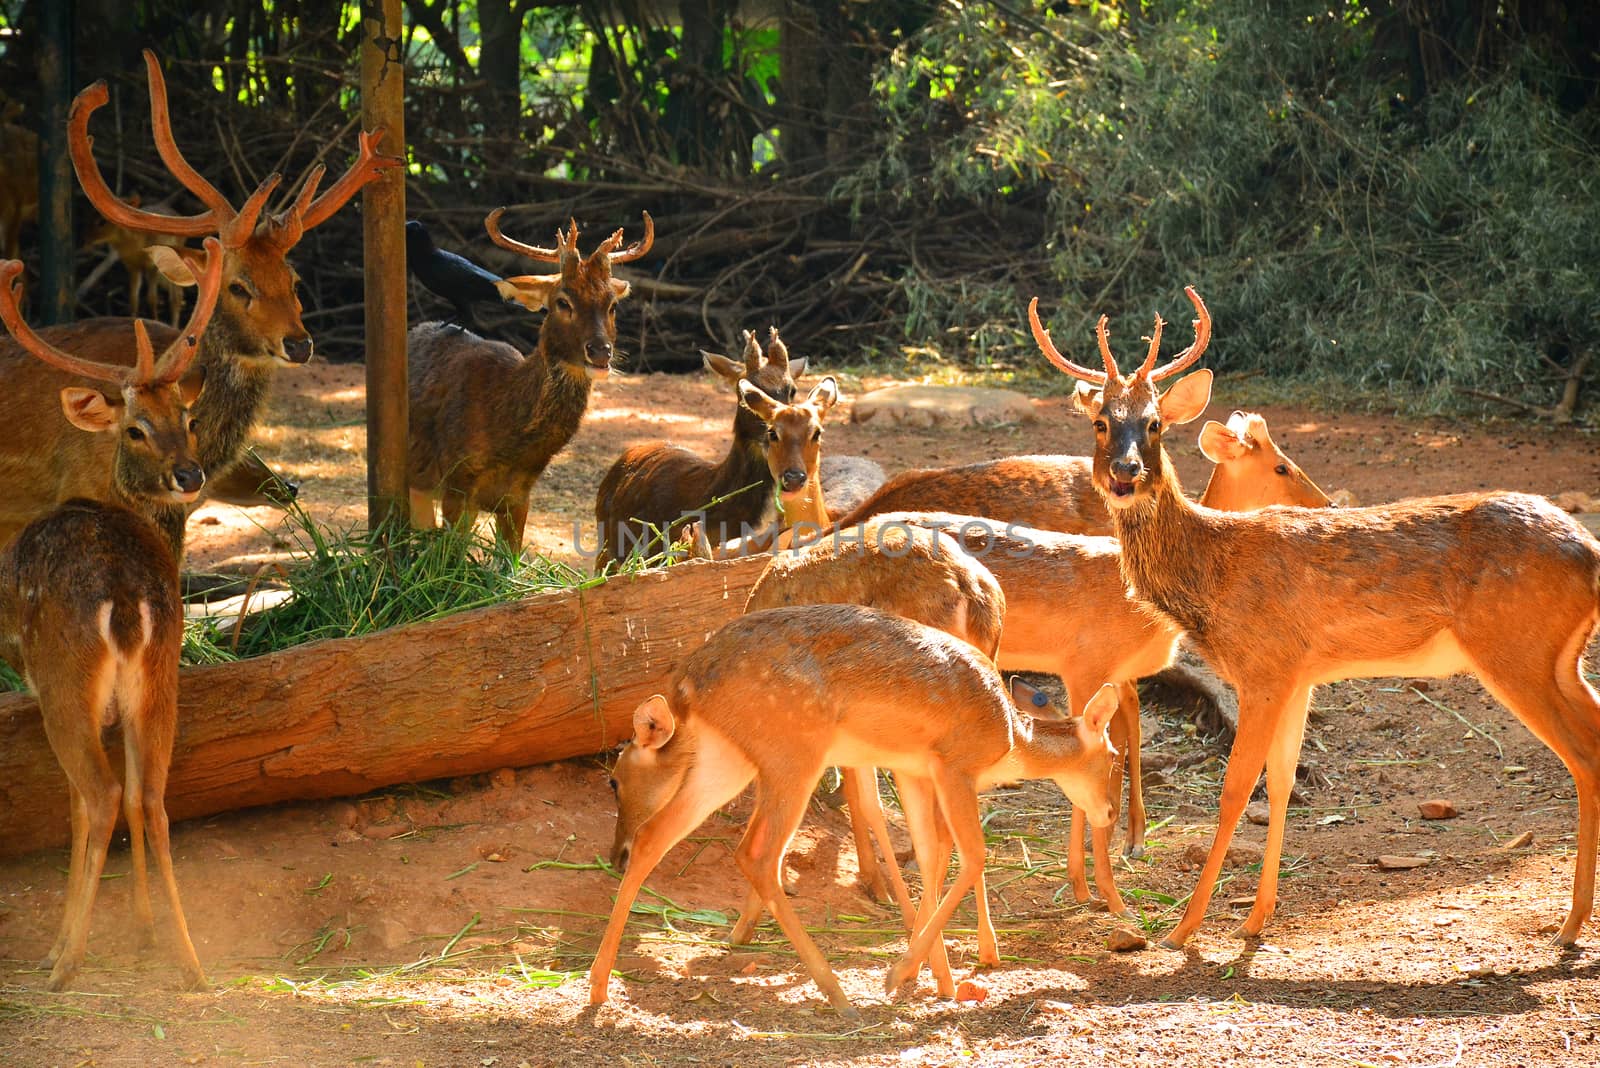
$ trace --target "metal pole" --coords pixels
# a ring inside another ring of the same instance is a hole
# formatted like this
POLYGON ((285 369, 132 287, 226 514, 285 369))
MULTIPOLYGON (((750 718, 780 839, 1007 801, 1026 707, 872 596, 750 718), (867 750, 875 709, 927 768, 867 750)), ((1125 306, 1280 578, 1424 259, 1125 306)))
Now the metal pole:
POLYGON ((43 5, 40 14, 40 45, 37 64, 40 82, 39 203, 40 286, 38 308, 41 321, 47 325, 72 321, 75 308, 75 249, 72 213, 74 183, 66 136, 72 77, 73 0, 54 0, 43 5))
MULTIPOLYGON (((365 296, 368 480, 368 523, 372 531, 407 516, 408 403, 406 337, 405 168, 394 168, 365 186, 362 194, 365 296)), ((363 127, 369 130, 380 125, 386 129, 382 150, 405 156, 401 0, 362 0, 361 89, 363 127)))

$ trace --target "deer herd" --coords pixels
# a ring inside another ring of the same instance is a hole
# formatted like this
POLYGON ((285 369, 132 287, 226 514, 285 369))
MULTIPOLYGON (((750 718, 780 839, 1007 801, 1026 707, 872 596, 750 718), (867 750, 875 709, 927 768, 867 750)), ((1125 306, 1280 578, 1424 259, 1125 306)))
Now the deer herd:
MULTIPOLYGON (((1184 914, 1163 944, 1182 947, 1202 923, 1236 824, 1264 770, 1270 827, 1254 904, 1238 933, 1256 937, 1273 913, 1290 796, 1313 686, 1352 677, 1474 675, 1563 761, 1576 783, 1579 825, 1571 906, 1555 940, 1570 947, 1591 915, 1600 817, 1600 702, 1582 667, 1600 619, 1600 541, 1540 496, 1487 492, 1340 509, 1275 445, 1260 415, 1204 424, 1199 446, 1215 468, 1198 504, 1185 497, 1163 443, 1169 430, 1197 419, 1211 400, 1211 372, 1194 370, 1212 335, 1207 306, 1193 290, 1194 342, 1159 367, 1160 317, 1138 369, 1122 374, 1100 319, 1098 369, 1063 357, 1031 304, 1027 316, 1044 357, 1078 382, 1073 402, 1094 429, 1089 456, 1014 456, 884 478, 864 457, 822 457, 823 424, 841 396, 833 376, 800 391, 808 361, 747 331, 739 359, 705 352, 705 365, 737 395, 727 455, 717 462, 666 441, 630 448, 615 461, 596 492, 597 570, 668 551, 710 557, 772 552, 739 617, 686 657, 661 692, 639 705, 611 777, 618 813, 611 862, 623 877, 590 973, 589 1002, 604 1003, 634 899, 663 855, 753 781, 756 799, 734 859, 751 887, 731 940, 744 943, 770 911, 831 1005, 855 1012, 784 888, 784 855, 825 769, 839 766, 864 885, 901 909, 909 941, 884 981, 891 994, 929 967, 939 994, 955 992, 943 931, 969 890, 976 898, 978 963, 1000 963, 986 892, 979 790, 1014 779, 1052 779, 1074 807, 1067 863, 1074 898, 1089 900, 1083 822, 1093 849, 1095 886, 1111 913, 1126 916, 1110 856, 1113 827, 1126 810, 1128 854, 1143 850, 1147 817, 1140 781, 1139 678, 1163 670, 1185 640, 1238 692, 1239 722, 1223 783, 1216 836, 1184 914), (891 769, 924 891, 914 899, 895 860, 877 770, 891 769), (1063 711, 1001 668, 1059 675, 1069 704, 1063 711)), ((0 220, 11 258, 0 264, 0 316, 12 336, 0 357, 0 651, 37 691, 45 732, 68 780, 73 824, 64 921, 45 963, 50 990, 65 989, 80 966, 107 849, 121 811, 132 839, 134 905, 143 930, 154 932, 143 845, 148 835, 171 909, 175 953, 191 986, 205 983, 179 903, 162 797, 175 733, 182 615, 178 581, 186 518, 209 482, 260 472, 245 450, 277 366, 311 359, 289 252, 367 183, 403 161, 378 153, 382 130, 360 133, 356 162, 324 193, 318 166, 280 213, 267 210, 282 177, 268 175, 238 209, 186 161, 173 138, 162 71, 146 52, 153 136, 166 171, 205 208, 192 216, 152 211, 111 191, 96 162, 88 123, 110 94, 97 82, 75 100, 66 134, 81 187, 103 219, 93 239, 114 244, 138 286, 196 289, 194 308, 183 327, 108 317, 34 332, 22 318, 14 220, 0 220), (112 769, 102 735, 121 727, 124 774, 112 769)), ((612 270, 651 251, 654 223, 630 246, 619 229, 584 254, 575 222, 547 249, 504 236, 499 209, 484 221, 494 243, 553 272, 503 279, 497 290, 544 316, 530 353, 448 322, 421 323, 408 335, 412 522, 466 524, 488 511, 500 541, 520 552, 533 484, 574 434, 615 356, 618 306, 631 287, 612 270)))

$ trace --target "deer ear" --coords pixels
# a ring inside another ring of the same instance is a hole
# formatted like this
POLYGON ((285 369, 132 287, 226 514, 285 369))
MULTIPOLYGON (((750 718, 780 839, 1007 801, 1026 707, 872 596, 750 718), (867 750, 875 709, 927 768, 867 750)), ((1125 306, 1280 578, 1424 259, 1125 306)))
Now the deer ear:
POLYGON ((122 405, 121 398, 113 400, 97 389, 78 387, 66 387, 61 390, 60 397, 65 416, 72 425, 82 430, 94 433, 116 430, 120 423, 121 416, 118 410, 122 405))
POLYGON ((1214 464, 1220 464, 1238 459, 1249 453, 1249 447, 1228 427, 1213 420, 1205 422, 1199 437, 1199 447, 1204 456, 1214 464))
POLYGON ((758 387, 750 383, 748 379, 741 379, 737 385, 741 403, 764 421, 770 423, 775 417, 781 405, 758 387))
POLYGON ((1020 676, 1011 676, 1007 683, 1011 697, 1018 708, 1034 717, 1049 716, 1050 700, 1045 692, 1023 681, 1020 676))
POLYGON ((1074 407, 1083 414, 1093 416, 1098 412, 1103 402, 1103 389, 1087 382, 1079 381, 1075 387, 1073 397, 1074 407))
POLYGON ((700 349, 705 368, 732 385, 736 385, 744 373, 744 365, 723 355, 700 349))
POLYGON ((664 695, 657 694, 652 696, 638 706, 633 714, 634 734, 633 743, 642 749, 657 750, 667 743, 675 732, 676 723, 664 695))
POLYGON ((612 278, 610 284, 614 297, 619 301, 628 297, 631 291, 631 283, 625 280, 612 278))
POLYGON ((791 358, 788 363, 789 374, 792 379, 798 379, 806 372, 808 364, 808 358, 804 357, 798 358, 791 358))
POLYGON ((518 303, 532 311, 538 311, 545 307, 552 291, 561 281, 561 275, 526 275, 507 278, 496 283, 496 288, 503 300, 518 303))
POLYGON ((1197 371, 1179 380, 1160 399, 1158 405, 1163 422, 1176 425, 1189 422, 1200 416, 1209 403, 1212 383, 1212 372, 1208 367, 1197 371))
POLYGON ((820 414, 825 415, 839 399, 839 392, 836 379, 831 375, 824 378, 810 393, 807 399, 807 403, 817 406, 820 414))
POLYGON ((1100 687, 1085 707, 1083 714, 1086 728, 1096 736, 1104 731, 1118 707, 1118 699, 1116 687, 1109 682, 1100 687))
POLYGON ((193 406, 199 397, 203 389, 206 375, 205 367, 195 366, 176 384, 185 407, 193 406))
POLYGON ((146 254, 165 278, 176 285, 184 287, 197 285, 199 274, 203 271, 204 260, 200 250, 192 250, 180 247, 176 248, 164 245, 151 245, 146 247, 146 254))

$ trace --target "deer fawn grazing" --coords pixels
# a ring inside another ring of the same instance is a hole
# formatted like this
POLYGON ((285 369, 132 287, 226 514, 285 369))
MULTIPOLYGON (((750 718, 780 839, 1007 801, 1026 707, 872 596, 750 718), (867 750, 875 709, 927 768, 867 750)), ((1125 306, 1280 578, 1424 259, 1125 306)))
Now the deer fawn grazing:
POLYGON ((1583 652, 1600 624, 1600 543, 1569 516, 1539 496, 1500 492, 1422 498, 1378 507, 1338 510, 1279 508, 1231 515, 1196 506, 1183 497, 1161 442, 1165 427, 1196 419, 1210 398, 1210 371, 1200 370, 1160 394, 1156 385, 1198 361, 1210 338, 1211 320, 1194 289, 1186 291, 1198 314, 1195 343, 1167 364, 1156 367, 1162 323, 1158 316, 1146 358, 1134 373, 1123 376, 1111 354, 1104 317, 1097 328, 1103 372, 1079 366, 1060 355, 1030 305, 1030 323, 1043 353, 1060 369, 1080 380, 1075 401, 1095 422, 1094 482, 1112 514, 1131 591, 1180 629, 1239 694, 1239 724, 1224 779, 1217 834, 1183 918, 1164 943, 1182 947, 1202 921, 1235 827, 1264 766, 1270 807, 1268 838, 1255 903, 1238 933, 1257 936, 1274 910, 1285 819, 1313 686, 1351 677, 1474 675, 1564 761, 1577 786, 1578 829, 1572 906, 1555 940, 1572 946, 1592 910, 1600 808, 1600 698, 1582 675, 1583 652))
MULTIPOLYGON (((113 251, 127 276, 130 315, 139 316, 142 295, 152 319, 158 318, 160 297, 165 294, 171 326, 177 327, 183 305, 182 286, 168 278, 159 271, 149 250, 158 244, 175 249, 183 247, 183 239, 175 236, 151 233, 140 234, 101 216, 89 229, 83 243, 84 250, 104 245, 113 251)), ((135 195, 127 198, 125 203, 134 208, 140 207, 141 199, 135 195)))
POLYGON ((687 449, 662 441, 630 447, 615 461, 600 484, 594 505, 599 542, 595 571, 640 549, 650 556, 662 537, 670 541, 677 527, 694 517, 706 538, 718 544, 740 532, 741 528, 758 526, 771 511, 774 479, 764 452, 773 430, 745 401, 744 386, 750 386, 774 403, 788 405, 796 394, 795 378, 805 373, 806 359, 792 359, 774 327, 764 354, 754 332, 745 330, 742 363, 716 353, 701 351, 706 368, 726 382, 738 396, 728 453, 715 464, 687 449))
MULTIPOLYGON (((168 216, 129 206, 110 191, 94 159, 88 125, 92 113, 109 100, 103 81, 83 90, 73 102, 68 129, 69 146, 79 180, 92 205, 111 221, 134 232, 196 237, 217 234, 224 250, 223 285, 210 328, 202 336, 195 366, 207 385, 195 408, 199 462, 211 476, 220 476, 237 460, 262 410, 275 362, 304 363, 312 356, 312 340, 301 323, 294 273, 284 258, 305 232, 329 218, 364 184, 400 160, 374 154, 382 131, 360 135, 360 157, 337 183, 317 197, 323 167, 315 168, 298 198, 280 215, 263 216, 263 208, 280 177, 268 176, 238 211, 183 158, 172 138, 164 81, 154 53, 146 52, 155 145, 169 171, 207 207, 193 216, 168 216)), ((108 499, 113 443, 107 435, 78 435, 55 416, 56 396, 70 378, 31 359, 15 344, 0 345, 0 377, 8 386, 0 395, 0 423, 10 430, 0 437, 0 546, 26 523, 71 496, 108 499)), ((104 317, 40 332, 49 343, 103 363, 128 362, 128 319, 104 317)), ((201 267, 200 250, 151 247, 159 270, 181 285, 195 285, 201 267)), ((169 327, 153 324, 148 331, 156 347, 168 346, 180 335, 169 327)))
POLYGON ((1042 759, 1070 796, 1086 804, 1097 826, 1111 818, 1104 786, 1111 757, 1100 710, 1084 719, 1037 725, 1016 714, 994 665, 972 647, 932 628, 857 605, 784 607, 745 615, 720 630, 678 668, 667 696, 653 696, 635 710, 635 736, 619 757, 612 777, 620 811, 611 859, 625 874, 590 976, 590 1004, 602 1004, 632 903, 645 879, 669 849, 753 780, 757 781, 756 806, 736 854, 740 868, 789 937, 811 976, 838 1012, 855 1012, 780 887, 781 861, 820 774, 830 764, 894 768, 928 882, 908 951, 887 974, 890 992, 911 978, 983 867, 984 847, 975 794, 989 775, 1025 774, 1032 759, 1042 759), (936 862, 935 800, 947 819, 961 862, 953 887, 934 905, 944 865, 936 862))
POLYGON ((493 514, 500 540, 520 553, 532 485, 576 431, 588 405, 592 382, 608 373, 616 335, 616 304, 629 294, 630 283, 611 277, 612 265, 640 259, 653 245, 653 220, 644 213, 644 235, 639 242, 622 250, 623 230, 617 230, 586 259, 580 255, 575 221, 552 250, 524 244, 501 234, 499 208, 486 218, 486 230, 497 244, 535 260, 559 264, 558 273, 504 279, 529 310, 548 309, 535 349, 526 358, 509 344, 484 339, 455 325, 433 322, 417 325, 408 336, 411 519, 417 526, 432 527, 436 500, 447 523, 469 525, 482 510, 493 514))
POLYGON ((49 988, 58 991, 70 985, 82 960, 98 885, 121 804, 130 831, 136 915, 147 937, 154 931, 143 845, 148 832, 172 913, 175 946, 189 986, 204 986, 205 978, 189 936, 172 868, 164 794, 176 724, 178 659, 183 627, 173 526, 181 539, 184 504, 194 498, 203 482, 190 407, 199 383, 185 376, 217 298, 223 273, 223 249, 210 238, 197 306, 182 338, 155 360, 142 323, 135 322, 136 367, 100 364, 55 350, 24 327, 17 308, 15 283, 23 265, 12 260, 0 265, 0 315, 26 350, 72 374, 117 383, 115 395, 76 386, 61 389, 61 405, 75 427, 115 438, 113 503, 74 498, 26 526, 0 557, 0 638, 18 650, 19 666, 38 696, 44 730, 67 779, 71 797, 72 837, 65 918, 44 966, 50 968, 49 988), (101 742, 102 731, 119 723, 123 733, 125 781, 120 785, 101 742))

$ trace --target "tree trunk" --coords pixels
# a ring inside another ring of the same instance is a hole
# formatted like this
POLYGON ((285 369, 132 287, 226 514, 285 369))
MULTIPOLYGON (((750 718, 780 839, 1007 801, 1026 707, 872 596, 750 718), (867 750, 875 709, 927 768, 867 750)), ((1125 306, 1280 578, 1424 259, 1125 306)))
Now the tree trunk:
MULTIPOLYGON (((169 816, 180 819, 275 802, 353 795, 396 783, 476 773, 595 753, 627 737, 635 705, 664 688, 677 664, 738 613, 767 560, 757 557, 728 562, 689 563, 581 591, 560 591, 359 638, 321 642, 238 663, 185 669, 180 680, 179 724, 166 800, 169 816)), ((44 735, 37 704, 30 696, 0 698, 0 856, 61 844, 70 836, 66 781, 44 735)))

